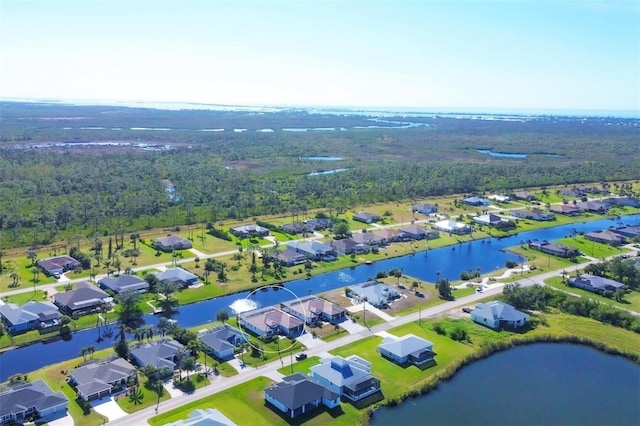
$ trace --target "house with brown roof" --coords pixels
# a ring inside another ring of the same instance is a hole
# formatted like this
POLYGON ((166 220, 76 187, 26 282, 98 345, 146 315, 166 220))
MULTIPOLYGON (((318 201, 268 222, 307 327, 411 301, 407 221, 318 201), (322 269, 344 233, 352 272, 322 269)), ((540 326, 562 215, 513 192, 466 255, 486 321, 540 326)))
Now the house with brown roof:
POLYGON ((561 214, 568 216, 575 216, 580 214, 580 210, 573 204, 562 204, 558 205, 551 205, 549 209, 550 212, 561 214))
POLYGON ((344 255, 369 253, 371 247, 367 244, 358 243, 351 238, 344 238, 346 239, 335 240, 331 240, 330 244, 336 251, 336 252, 344 255))
POLYGON ((626 244, 627 242, 626 238, 618 233, 611 230, 603 230, 590 232, 584 234, 585 239, 592 241, 610 245, 614 246, 618 246, 626 244))
POLYGON ((399 229, 399 231, 404 238, 409 238, 413 240, 434 239, 439 237, 438 231, 424 228, 418 225, 410 224, 399 229))
POLYGON ((260 337, 272 337, 281 334, 290 337, 299 337, 304 331, 304 321, 289 314, 271 307, 266 307, 245 312, 238 314, 238 325, 245 328, 260 337))
POLYGON ((343 308, 324 299, 311 295, 284 302, 280 305, 281 310, 298 318, 304 321, 308 324, 318 324, 323 321, 335 324, 342 322, 346 319, 346 312, 343 308))
POLYGON ((533 241, 528 244, 529 248, 549 254, 561 257, 566 258, 574 257, 580 255, 580 251, 573 247, 561 244, 554 243, 545 240, 543 241, 533 241))
POLYGON ((579 202, 575 206, 581 211, 583 211, 595 213, 602 214, 606 213, 608 209, 608 205, 598 200, 579 202))

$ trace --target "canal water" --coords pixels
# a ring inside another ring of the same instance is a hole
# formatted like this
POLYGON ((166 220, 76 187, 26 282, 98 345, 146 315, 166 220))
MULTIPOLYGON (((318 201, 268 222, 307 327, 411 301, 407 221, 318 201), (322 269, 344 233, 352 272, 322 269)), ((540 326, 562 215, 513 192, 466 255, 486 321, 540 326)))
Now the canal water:
MULTIPOLYGON (((298 296, 322 293, 352 284, 356 284, 375 277, 377 272, 399 269, 406 275, 430 282, 435 282, 438 271, 441 278, 458 279, 461 271, 478 270, 483 274, 502 268, 507 260, 522 260, 517 256, 503 250, 527 240, 552 240, 569 236, 573 231, 588 232, 622 224, 635 224, 638 220, 637 215, 629 215, 616 220, 608 219, 560 226, 552 228, 526 232, 503 239, 491 238, 421 252, 401 257, 376 261, 371 265, 361 265, 283 284, 288 291, 271 287, 265 291, 255 291, 250 299, 252 307, 270 306, 293 298, 292 293, 298 296)), ((97 343, 98 330, 92 329, 74 333, 69 341, 60 340, 47 343, 39 343, 11 350, 0 354, 0 381, 6 380, 11 375, 35 370, 47 365, 79 356, 80 349, 85 346, 92 345, 99 349, 108 347, 113 343, 110 338, 97 343)), ((219 310, 226 310, 233 316, 232 304, 241 304, 250 295, 249 291, 217 298, 180 307, 179 312, 172 317, 183 327, 187 328, 214 321, 219 310)), ((158 317, 148 314, 145 318, 146 324, 155 325, 158 317)))
POLYGON ((599 425, 640 425, 640 367, 634 363, 621 357, 608 355, 587 346, 545 343, 522 346, 499 353, 465 367, 449 381, 443 383, 435 390, 426 395, 407 400, 396 407, 383 408, 376 411, 370 421, 370 426, 401 425, 454 425, 458 426, 497 425, 599 425))

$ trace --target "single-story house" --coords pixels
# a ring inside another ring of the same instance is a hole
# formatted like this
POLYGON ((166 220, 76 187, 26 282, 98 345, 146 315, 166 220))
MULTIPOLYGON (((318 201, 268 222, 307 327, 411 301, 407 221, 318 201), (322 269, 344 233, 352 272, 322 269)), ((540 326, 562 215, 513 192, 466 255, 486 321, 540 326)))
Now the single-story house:
POLYGON ((358 232, 352 234, 351 239, 357 243, 372 246, 382 246, 386 244, 386 239, 382 236, 378 234, 371 232, 358 232))
POLYGON ((188 418, 174 422, 165 424, 164 426, 237 426, 236 424, 218 410, 211 408, 207 408, 205 409, 195 409, 190 412, 188 418))
POLYGON ((490 200, 495 201, 499 203, 506 203, 510 201, 510 197, 506 195, 500 194, 493 194, 486 197, 490 200))
POLYGON ((340 405, 340 394, 330 390, 312 378, 301 373, 296 373, 292 375, 284 377, 280 383, 271 386, 264 390, 265 400, 284 413, 285 413, 291 418, 307 413, 319 407, 321 404, 329 408, 333 408, 340 405))
POLYGON ((361 302, 366 301, 374 307, 381 308, 389 305, 394 300, 400 297, 399 293, 392 287, 375 281, 370 281, 360 284, 347 287, 347 295, 360 303, 361 302))
POLYGON ((464 234, 468 234, 472 232, 472 229, 470 225, 458 222, 451 220, 444 220, 435 223, 434 226, 437 230, 451 234, 455 234, 459 235, 464 234))
POLYGON ((473 217, 472 220, 475 223, 482 225, 492 226, 496 226, 497 225, 505 220, 499 216, 489 213, 490 214, 485 214, 473 217))
POLYGON ((590 274, 583 274, 577 277, 570 277, 568 281, 569 285, 587 290, 593 292, 615 291, 624 287, 624 284, 611 279, 590 274))
POLYGON ((603 230, 601 231, 597 231, 585 233, 584 236, 588 240, 610 245, 614 246, 618 246, 626 244, 627 242, 626 238, 618 233, 611 230, 603 230))
POLYGON ((198 277, 190 272, 183 269, 179 267, 169 268, 164 271, 155 273, 154 274, 159 281, 166 281, 171 282, 183 287, 187 287, 198 283, 198 277))
POLYGON ((437 212, 438 210, 438 206, 427 203, 417 203, 412 206, 412 212, 417 212, 426 215, 432 214, 437 212))
POLYGON ((117 358, 108 362, 88 364, 74 369, 70 371, 70 378, 76 389, 78 396, 86 401, 97 399, 109 394, 120 389, 130 381, 136 379, 136 368, 127 361, 121 358, 117 358))
POLYGON ((513 195, 515 199, 519 200, 530 201, 536 201, 537 197, 531 193, 529 192, 515 192, 513 195))
POLYGON ((169 235, 169 236, 157 238, 153 239, 151 245, 155 248, 162 251, 168 252, 172 252, 173 250, 190 249, 192 248, 192 242, 185 238, 175 235, 169 235))
POLYGON ((471 313, 471 319, 475 322, 489 327, 495 329, 505 326, 513 328, 517 328, 523 326, 528 321, 529 315, 517 310, 512 306, 499 301, 492 301, 490 302, 477 304, 471 313))
POLYGON ((291 242, 287 244, 288 248, 304 255, 313 260, 332 261, 337 259, 337 251, 331 246, 315 241, 297 241, 295 242, 291 242))
POLYGON ((296 337, 301 335, 304 331, 304 321, 291 315, 271 307, 266 307, 245 312, 238 314, 238 324, 259 336, 272 337, 281 334, 290 337, 296 337))
POLYGON ((580 251, 576 248, 543 240, 544 241, 533 241, 528 244, 529 248, 549 254, 565 258, 568 258, 580 255, 580 251))
POLYGON ((474 206, 488 206, 490 205, 490 201, 488 199, 475 196, 471 196, 473 197, 468 197, 463 199, 462 202, 467 205, 474 206))
POLYGON ((312 219, 308 219, 302 222, 305 224, 313 231, 318 230, 322 230, 332 228, 334 224, 330 219, 324 218, 316 218, 312 219))
POLYGON ((353 253, 358 254, 368 253, 370 250, 370 245, 355 242, 352 238, 345 238, 347 239, 335 240, 331 240, 330 244, 337 252, 344 255, 348 255, 353 253))
POLYGON ((170 339, 164 339, 153 342, 138 345, 130 349, 130 359, 141 367, 145 367, 146 365, 150 365, 156 368, 164 368, 173 371, 177 366, 179 358, 185 347, 177 341, 170 339))
POLYGON ((640 201, 637 197, 623 196, 618 197, 614 197, 608 198, 601 200, 605 203, 609 205, 619 206, 640 207, 640 201))
POLYGON ((614 232, 625 237, 633 239, 633 238, 640 237, 640 225, 634 225, 630 226, 624 226, 613 229, 611 230, 614 232))
POLYGON ((402 227, 399 230, 403 237, 408 238, 415 240, 430 239, 434 239, 439 237, 438 231, 434 230, 426 229, 420 226, 413 224, 402 227))
POLYGON ((283 265, 288 267, 305 263, 307 260, 307 256, 294 250, 288 248, 283 251, 277 254, 277 258, 283 265))
POLYGON ((58 276, 66 271, 73 270, 81 266, 81 262, 74 258, 70 256, 60 256, 45 258, 37 260, 36 264, 46 275, 51 276, 58 276))
POLYGON ((313 228, 302 222, 295 222, 293 223, 289 223, 281 225, 280 227, 283 232, 293 235, 303 233, 309 233, 313 232, 313 228))
POLYGON ((552 213, 544 212, 538 209, 533 209, 529 210, 515 210, 511 211, 511 216, 518 218, 525 219, 529 219, 539 221, 546 221, 555 219, 555 215, 552 213))
POLYGON ((387 228, 380 229, 375 229, 370 233, 372 233, 380 238, 387 244, 393 242, 397 242, 403 240, 403 234, 399 230, 387 228))
POLYGON ((54 303, 64 312, 70 315, 75 316, 91 313, 101 306, 106 305, 112 305, 113 299, 108 293, 94 285, 87 282, 80 282, 76 284, 76 289, 54 294, 54 303))
POLYGON ((402 337, 386 337, 378 347, 380 354, 385 357, 398 364, 412 364, 418 366, 423 365, 429 362, 433 361, 434 356, 433 349, 433 343, 425 339, 419 337, 412 334, 409 334, 402 337))
POLYGON ((608 205, 602 201, 594 200, 592 201, 579 202, 575 205, 580 211, 584 211, 603 214, 608 210, 608 205))
POLYGON ((259 237, 269 236, 269 229, 258 225, 252 224, 248 224, 246 225, 242 225, 230 228, 230 232, 234 235, 240 238, 259 237))
POLYGON ((41 379, 36 381, 16 386, 0 393, 0 423, 7 423, 14 422, 20 424, 25 423, 28 417, 34 415, 39 417, 43 417, 58 413, 66 413, 68 406, 68 398, 61 392, 55 392, 41 379))
POLYGON ((551 205, 549 208, 550 212, 561 214, 568 216, 575 216, 580 214, 580 210, 573 204, 562 204, 558 205, 551 205))
POLYGON ((346 312, 343 308, 324 299, 311 295, 302 297, 296 299, 281 303, 280 307, 283 311, 296 317, 304 321, 308 324, 316 324, 322 321, 326 321, 335 324, 342 322, 346 319, 346 312))
POLYGON ((356 221, 362 222, 368 224, 374 223, 380 220, 382 218, 378 215, 373 213, 365 212, 359 212, 355 214, 354 214, 352 218, 355 222, 356 221))
POLYGON ((199 331, 197 336, 206 352, 210 353, 214 357, 221 360, 225 360, 233 358, 236 348, 247 340, 240 330, 227 324, 223 324, 215 327, 199 331))
POLYGON ((28 301, 21 307, 13 303, 7 303, 0 306, 0 318, 10 334, 36 329, 42 329, 58 325, 61 315, 57 306, 50 302, 28 301))
POLYGON ((355 402, 380 391, 380 381, 371 374, 371 364, 362 358, 355 355, 345 358, 338 356, 322 359, 320 363, 311 367, 311 376, 315 379, 322 385, 334 392, 343 396, 349 400, 355 402))
POLYGON ((120 294, 128 292, 137 292, 142 293, 148 291, 149 285, 145 280, 135 275, 124 274, 116 277, 105 277, 99 280, 98 284, 101 289, 113 291, 116 294, 120 294))

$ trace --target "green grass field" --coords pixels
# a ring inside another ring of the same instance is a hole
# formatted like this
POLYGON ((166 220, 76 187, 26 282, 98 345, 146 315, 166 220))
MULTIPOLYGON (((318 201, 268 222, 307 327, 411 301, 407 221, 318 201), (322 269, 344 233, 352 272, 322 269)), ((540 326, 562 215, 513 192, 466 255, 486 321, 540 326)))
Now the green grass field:
POLYGON ((613 298, 609 298, 589 291, 574 287, 567 286, 563 284, 563 277, 556 277, 545 280, 545 283, 551 287, 583 297, 586 297, 599 302, 623 309, 631 310, 640 313, 640 291, 630 291, 625 294, 622 302, 618 302, 613 298))

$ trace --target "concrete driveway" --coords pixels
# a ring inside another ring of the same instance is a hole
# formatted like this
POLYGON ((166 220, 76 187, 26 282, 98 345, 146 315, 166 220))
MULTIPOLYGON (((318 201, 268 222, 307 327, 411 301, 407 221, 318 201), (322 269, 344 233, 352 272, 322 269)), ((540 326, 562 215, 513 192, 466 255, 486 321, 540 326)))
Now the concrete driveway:
POLYGON ((104 397, 101 399, 92 401, 91 405, 94 410, 105 417, 110 421, 111 421, 127 416, 127 413, 123 411, 113 398, 113 396, 108 397, 104 397))

